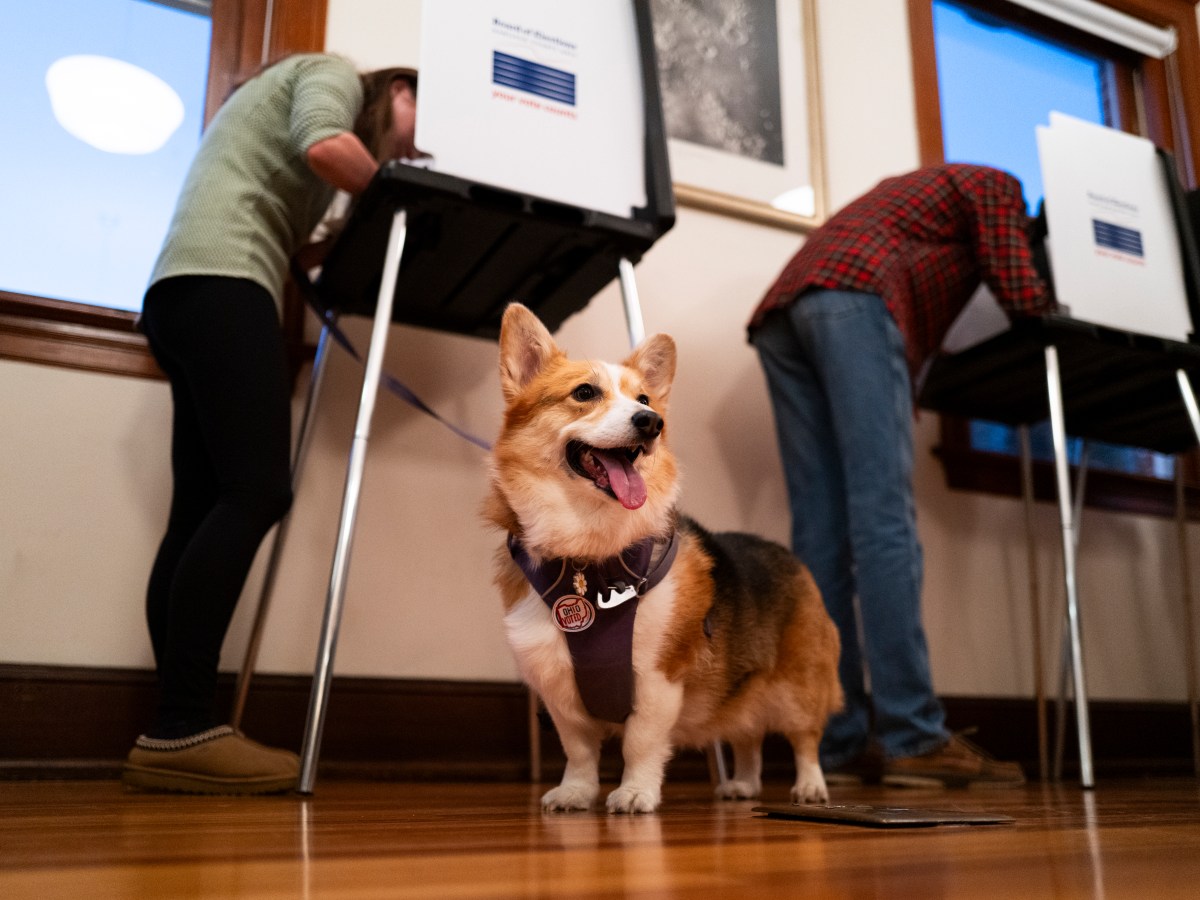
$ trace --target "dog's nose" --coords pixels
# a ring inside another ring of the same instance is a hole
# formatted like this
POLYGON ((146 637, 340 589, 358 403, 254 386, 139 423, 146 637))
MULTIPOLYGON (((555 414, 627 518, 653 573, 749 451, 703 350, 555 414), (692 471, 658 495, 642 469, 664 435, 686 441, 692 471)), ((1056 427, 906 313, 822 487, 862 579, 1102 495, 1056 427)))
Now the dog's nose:
POLYGON ((651 410, 639 410, 632 418, 632 423, 642 437, 649 441, 655 438, 662 432, 664 424, 663 417, 651 410))

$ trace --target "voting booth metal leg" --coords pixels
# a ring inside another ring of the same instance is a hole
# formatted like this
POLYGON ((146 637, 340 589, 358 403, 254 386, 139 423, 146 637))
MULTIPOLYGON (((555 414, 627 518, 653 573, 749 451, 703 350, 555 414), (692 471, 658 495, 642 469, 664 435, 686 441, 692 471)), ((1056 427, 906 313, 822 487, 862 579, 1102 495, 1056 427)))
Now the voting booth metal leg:
MULTIPOLYGON (((1176 500, 1178 529, 1182 571, 1182 596, 1184 615, 1187 692, 1191 726, 1194 774, 1200 777, 1200 702, 1198 696, 1195 637, 1195 625, 1191 584, 1190 560, 1187 541, 1187 524, 1182 456, 1176 458, 1176 500)), ((1195 436, 1200 442, 1200 412, 1194 392, 1186 371, 1178 370, 1176 374, 1184 404, 1195 436)))
POLYGON ((333 664, 349 568, 350 556, 372 418, 379 387, 398 274, 406 233, 406 216, 402 208, 393 215, 372 333, 366 360, 362 391, 347 470, 342 509, 331 572, 329 588, 319 644, 302 752, 298 791, 303 794, 312 794, 324 724, 333 664))
MULTIPOLYGON (((621 258, 618 263, 618 273, 631 348, 635 349, 645 340, 645 329, 635 277, 633 264, 627 258, 621 258)), ((709 753, 710 769, 715 770, 713 775, 721 784, 728 780, 723 750, 720 741, 714 743, 709 753)))
POLYGON ((638 292, 634 276, 633 265, 628 259, 620 258, 618 265, 619 278, 631 348, 635 349, 645 338, 645 331, 638 292))
MULTIPOLYGON (((278 523, 265 570, 254 620, 236 687, 230 722, 234 728, 240 728, 251 680, 254 673, 279 566, 286 540, 291 511, 278 523)), ((329 346, 330 330, 324 327, 318 341, 308 391, 292 457, 291 487, 293 495, 297 494, 312 431, 311 426, 324 378, 329 346)))
POLYGON ((1034 493, 1031 443, 1029 426, 1024 424, 1018 428, 1021 450, 1020 465, 1025 526, 1030 606, 1034 686, 1038 741, 1039 776, 1042 781, 1047 781, 1049 774, 1049 759, 1046 699, 1044 687, 1044 654, 1042 642, 1041 604, 1037 568, 1036 542, 1034 528, 1034 493))
MULTIPOLYGON (((1061 781, 1062 777, 1066 722, 1066 707, 1068 692, 1071 685, 1072 648, 1070 628, 1066 627, 1066 617, 1064 613, 1064 624, 1060 644, 1059 678, 1056 708, 1056 731, 1053 770, 1053 781, 1061 781)), ((1073 546, 1077 560, 1082 519, 1083 499, 1085 495, 1089 459, 1090 443, 1085 440, 1082 444, 1073 496, 1073 519, 1075 523, 1073 546)))
POLYGON ((1086 790, 1094 787, 1093 766, 1079 616, 1075 537, 1077 528, 1077 518, 1074 512, 1070 487, 1062 385, 1057 348, 1052 344, 1045 348, 1048 394, 1055 460, 1056 481, 1061 523, 1066 597, 1066 625, 1070 642, 1072 679, 1074 688, 1075 708, 1080 758, 1081 784, 1086 790))

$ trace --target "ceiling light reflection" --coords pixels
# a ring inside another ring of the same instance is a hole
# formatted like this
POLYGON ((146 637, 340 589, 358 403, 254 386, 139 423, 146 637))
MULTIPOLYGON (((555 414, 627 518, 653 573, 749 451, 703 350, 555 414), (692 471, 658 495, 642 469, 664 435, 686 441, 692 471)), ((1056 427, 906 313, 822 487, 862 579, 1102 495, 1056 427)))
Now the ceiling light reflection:
POLYGON ((73 55, 57 59, 46 71, 46 84, 55 118, 69 134, 102 151, 118 154, 150 154, 161 148, 183 122, 185 106, 176 91, 159 77, 140 67, 116 58, 93 55, 73 55))

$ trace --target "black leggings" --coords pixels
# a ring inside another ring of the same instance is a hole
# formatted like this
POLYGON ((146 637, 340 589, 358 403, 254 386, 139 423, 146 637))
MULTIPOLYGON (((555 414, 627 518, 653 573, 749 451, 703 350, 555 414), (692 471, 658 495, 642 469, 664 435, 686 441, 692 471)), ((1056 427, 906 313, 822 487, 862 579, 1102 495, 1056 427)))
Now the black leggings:
POLYGON ((253 560, 265 535, 290 507, 290 386, 283 340, 274 302, 266 289, 246 279, 186 275, 158 282, 147 292, 142 321, 153 354, 170 381, 174 408, 171 455, 173 492, 167 528, 150 576, 145 610, 160 681, 160 702, 150 734, 157 737, 181 736, 215 724, 213 705, 221 646, 253 560))

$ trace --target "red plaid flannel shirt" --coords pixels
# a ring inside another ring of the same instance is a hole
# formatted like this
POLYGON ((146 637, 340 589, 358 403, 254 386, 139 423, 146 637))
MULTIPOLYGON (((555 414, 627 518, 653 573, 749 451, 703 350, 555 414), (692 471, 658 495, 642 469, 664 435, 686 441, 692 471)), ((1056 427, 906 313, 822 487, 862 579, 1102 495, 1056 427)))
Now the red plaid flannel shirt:
POLYGON ((987 283, 1003 308, 1018 315, 1050 311, 1055 305, 1032 264, 1026 233, 1027 218, 1020 183, 1012 175, 988 167, 946 163, 888 179, 835 214, 806 240, 761 301, 748 326, 752 332, 770 311, 789 305, 807 290, 824 288, 872 293, 882 297, 905 338, 910 368, 914 372, 938 348, 947 330, 982 280, 987 283))

